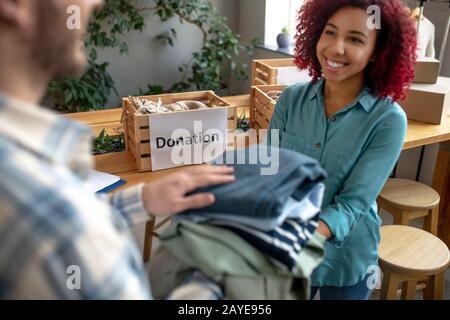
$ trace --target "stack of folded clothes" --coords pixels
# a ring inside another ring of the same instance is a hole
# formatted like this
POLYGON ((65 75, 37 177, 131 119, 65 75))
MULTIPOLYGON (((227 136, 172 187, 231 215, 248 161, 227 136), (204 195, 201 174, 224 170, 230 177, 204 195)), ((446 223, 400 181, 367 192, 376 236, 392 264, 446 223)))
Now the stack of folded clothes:
MULTIPOLYGON (((213 288, 212 283, 221 288, 226 299, 309 299, 310 275, 323 259, 325 238, 316 233, 324 190, 323 181, 326 177, 326 173, 315 160, 292 151, 273 148, 271 152, 279 152, 278 171, 273 175, 261 175, 261 168, 265 166, 259 160, 254 164, 234 164, 236 181, 231 184, 198 189, 194 192, 212 192, 217 200, 213 205, 206 208, 187 211, 175 217, 172 224, 161 236, 161 247, 150 272, 155 298, 167 298, 171 293, 173 298, 189 298, 178 293, 188 291, 185 286, 192 286, 193 273, 202 273, 211 283, 202 280, 203 288, 213 288)), ((252 152, 258 154, 258 145, 250 148, 231 151, 235 159, 243 156, 247 161, 252 152)), ((229 159, 229 155, 225 154, 215 163, 223 163, 224 158, 229 159)))

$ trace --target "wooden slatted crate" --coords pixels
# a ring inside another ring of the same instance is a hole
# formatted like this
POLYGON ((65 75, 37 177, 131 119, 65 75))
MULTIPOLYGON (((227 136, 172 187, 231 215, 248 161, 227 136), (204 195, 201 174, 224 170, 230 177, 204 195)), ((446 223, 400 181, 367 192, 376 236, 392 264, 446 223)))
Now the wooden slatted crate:
POLYGON ((252 70, 252 85, 268 85, 277 84, 278 74, 278 68, 283 67, 296 67, 292 58, 287 59, 268 59, 254 60, 252 70))
MULTIPOLYGON (((149 126, 149 115, 140 115, 127 97, 122 100, 123 115, 122 113, 122 121, 125 131, 125 138, 126 150, 129 151, 136 160, 137 166, 139 172, 152 171, 150 140, 151 129, 149 126)), ((163 104, 168 104, 176 102, 189 100, 202 102, 209 106, 224 107, 228 107, 228 129, 236 130, 237 116, 237 112, 236 107, 232 106, 224 100, 219 97, 212 91, 201 91, 197 92, 193 92, 147 96, 139 96, 139 98, 157 102, 160 98, 163 104)), ((178 112, 176 113, 189 112, 198 112, 195 110, 178 112)), ((165 114, 156 114, 152 116, 162 116, 165 114)))
POLYGON ((281 84, 285 85, 297 83, 304 83, 309 82, 311 78, 306 70, 299 70, 295 64, 293 58, 288 58, 284 59, 268 59, 254 60, 252 68, 252 78, 251 85, 272 85, 281 84))
POLYGON ((272 115, 275 109, 276 101, 271 98, 266 94, 272 91, 282 91, 288 86, 284 85, 266 85, 264 86, 252 86, 251 91, 250 101, 251 105, 250 118, 250 127, 256 130, 264 129, 268 129, 272 115))

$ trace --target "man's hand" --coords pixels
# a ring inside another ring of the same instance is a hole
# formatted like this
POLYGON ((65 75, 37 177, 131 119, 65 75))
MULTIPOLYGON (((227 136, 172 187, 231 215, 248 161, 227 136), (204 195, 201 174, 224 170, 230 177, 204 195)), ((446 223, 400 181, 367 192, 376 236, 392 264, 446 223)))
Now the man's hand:
POLYGON ((215 199, 213 194, 209 193, 200 193, 188 196, 185 195, 201 187, 229 183, 233 182, 236 178, 231 174, 235 171, 233 167, 221 166, 203 166, 199 167, 189 168, 183 171, 164 177, 159 180, 144 186, 143 193, 143 199, 144 205, 148 212, 155 216, 164 215, 172 215, 190 209, 200 208, 208 206, 214 203, 215 199))

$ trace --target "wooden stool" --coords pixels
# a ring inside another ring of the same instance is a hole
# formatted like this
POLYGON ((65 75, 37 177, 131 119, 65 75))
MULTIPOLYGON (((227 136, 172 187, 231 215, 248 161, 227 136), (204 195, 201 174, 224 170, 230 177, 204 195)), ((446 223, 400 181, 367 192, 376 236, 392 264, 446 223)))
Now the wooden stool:
POLYGON ((144 239, 144 243, 143 256, 144 263, 146 263, 150 261, 152 246, 153 241, 153 237, 159 238, 159 234, 155 232, 164 225, 169 222, 170 222, 171 217, 167 217, 157 224, 156 225, 155 219, 153 219, 146 223, 144 239))
POLYGON ((425 217, 424 229, 437 236, 439 204, 440 199, 439 195, 435 190, 428 186, 411 180, 393 178, 388 180, 377 199, 378 207, 385 210, 394 216, 394 224, 401 225, 408 225, 410 221, 418 218, 425 217))
POLYGON ((407 226, 392 225, 381 227, 381 240, 379 248, 379 264, 384 274, 381 292, 380 299, 385 300, 392 300, 397 298, 397 291, 401 282, 404 282, 401 299, 415 299, 417 281, 425 280, 427 283, 424 293, 424 299, 435 300, 442 300, 444 296, 444 281, 445 273, 450 263, 450 255, 449 250, 445 244, 438 238, 430 233, 420 229, 407 226))

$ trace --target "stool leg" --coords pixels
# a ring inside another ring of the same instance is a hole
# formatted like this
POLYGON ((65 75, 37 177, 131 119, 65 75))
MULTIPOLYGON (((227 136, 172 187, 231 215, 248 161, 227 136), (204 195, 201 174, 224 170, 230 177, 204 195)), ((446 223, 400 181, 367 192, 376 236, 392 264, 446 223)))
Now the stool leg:
POLYGON ((390 271, 385 271, 384 273, 382 286, 380 295, 380 299, 383 300, 396 300, 397 298, 397 291, 399 287, 400 279, 398 275, 390 271))
POLYGON ((409 225, 409 217, 407 213, 408 212, 401 211, 403 212, 400 212, 394 216, 394 225, 405 225, 405 226, 409 225))
POLYGON ((434 207, 436 208, 431 209, 428 214, 425 218, 424 225, 424 229, 432 234, 437 236, 438 224, 438 217, 439 207, 434 207))
POLYGON ((427 283, 427 285, 425 289, 424 290, 424 299, 427 300, 443 300, 444 296, 444 282, 445 272, 435 275, 431 276, 427 283))
POLYGON ((405 281, 403 284, 401 299, 404 300, 416 300, 416 288, 417 282, 415 281, 405 281))
POLYGON ((144 242, 143 257, 144 263, 147 263, 150 259, 152 246, 152 242, 153 234, 155 227, 155 219, 151 219, 153 220, 147 222, 146 225, 145 231, 144 242))

